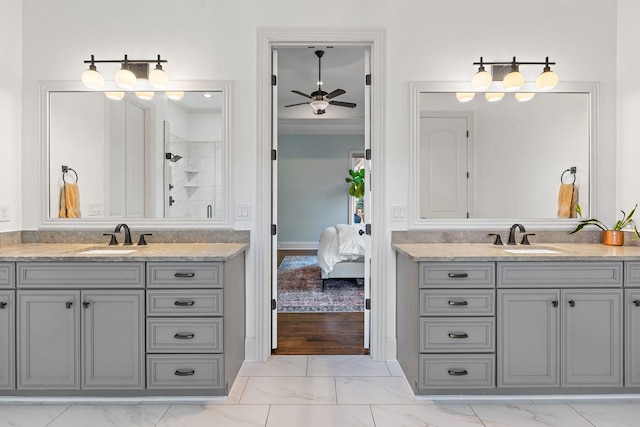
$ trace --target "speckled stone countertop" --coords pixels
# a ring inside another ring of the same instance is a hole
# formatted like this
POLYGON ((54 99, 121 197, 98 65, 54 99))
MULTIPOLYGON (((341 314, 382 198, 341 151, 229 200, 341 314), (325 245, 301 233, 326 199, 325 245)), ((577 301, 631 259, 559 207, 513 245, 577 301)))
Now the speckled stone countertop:
POLYGON ((151 243, 145 246, 130 245, 132 246, 109 246, 105 244, 69 243, 24 243, 0 246, 0 261, 8 262, 19 261, 39 261, 43 262, 56 261, 67 261, 82 262, 93 261, 106 262, 129 261, 226 261, 245 251, 249 245, 245 243, 151 243), (129 253, 122 252, 111 254, 89 253, 85 255, 81 252, 96 250, 133 250, 129 253))
POLYGON ((517 245, 513 246, 507 245, 498 246, 484 243, 394 243, 392 248, 416 262, 427 261, 595 261, 599 260, 618 261, 627 261, 631 260, 640 261, 640 246, 610 246, 594 243, 555 243, 533 244, 529 246, 517 245), (509 250, 524 251, 520 253, 506 252, 509 250), (534 253, 530 250, 542 252, 534 253), (554 251, 552 254, 546 251, 554 251))

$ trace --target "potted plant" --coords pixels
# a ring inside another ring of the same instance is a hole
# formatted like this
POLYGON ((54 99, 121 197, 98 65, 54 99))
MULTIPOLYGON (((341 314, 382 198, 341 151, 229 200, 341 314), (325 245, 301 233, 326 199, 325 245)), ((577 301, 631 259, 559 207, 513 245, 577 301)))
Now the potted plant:
POLYGON ((611 228, 607 227, 602 221, 594 218, 585 219, 580 221, 574 230, 568 234, 573 234, 578 232, 588 225, 594 225, 602 230, 602 243, 606 245, 620 246, 624 244, 624 233, 623 229, 627 227, 632 227, 636 238, 640 238, 640 234, 634 221, 633 216, 637 207, 637 203, 627 216, 627 214, 621 210, 622 218, 616 221, 611 228))
POLYGON ((346 177, 345 181, 350 184, 349 190, 349 194, 357 198, 361 198, 364 197, 365 191, 365 181, 364 183, 365 175, 365 170, 366 169, 362 168, 355 171, 352 169, 349 170, 350 177, 346 177))

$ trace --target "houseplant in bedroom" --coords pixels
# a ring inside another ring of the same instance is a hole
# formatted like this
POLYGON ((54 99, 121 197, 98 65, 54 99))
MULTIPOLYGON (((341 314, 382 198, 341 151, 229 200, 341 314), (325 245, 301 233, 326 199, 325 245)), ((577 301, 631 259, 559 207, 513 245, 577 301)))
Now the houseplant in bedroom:
POLYGON ((628 228, 632 228, 636 238, 640 238, 640 234, 634 221, 633 216, 637 207, 637 203, 632 210, 627 214, 621 210, 622 218, 616 221, 611 228, 607 227, 602 221, 594 218, 585 219, 580 221, 574 230, 568 234, 573 234, 578 232, 588 225, 594 225, 602 230, 601 238, 601 242, 606 245, 619 246, 624 245, 624 233, 623 229, 628 228))
POLYGON ((345 178, 345 182, 350 183, 349 192, 350 195, 359 198, 364 197, 365 187, 364 178, 365 180, 365 170, 366 169, 362 168, 357 170, 349 169, 350 177, 345 178))

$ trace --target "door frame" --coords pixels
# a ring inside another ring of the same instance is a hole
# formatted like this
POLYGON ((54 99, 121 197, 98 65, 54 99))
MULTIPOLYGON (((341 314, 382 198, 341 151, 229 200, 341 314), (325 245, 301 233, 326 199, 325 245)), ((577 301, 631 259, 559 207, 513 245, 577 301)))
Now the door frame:
POLYGON ((372 168, 375 171, 370 188, 376 188, 376 195, 373 199, 372 215, 376 222, 371 238, 371 357, 377 361, 387 360, 388 350, 394 351, 390 358, 395 358, 395 339, 387 343, 387 314, 390 302, 386 289, 381 288, 387 273, 387 260, 391 243, 386 231, 384 161, 385 157, 383 139, 385 126, 384 117, 386 31, 382 29, 268 29, 257 29, 257 111, 256 164, 256 234, 251 238, 255 259, 255 280, 247 284, 247 295, 253 295, 247 301, 248 312, 254 313, 253 325, 247 324, 246 345, 246 360, 266 361, 271 353, 271 130, 272 123, 271 110, 271 52, 274 47, 319 45, 365 45, 371 48, 371 71, 373 83, 371 87, 371 130, 372 168))

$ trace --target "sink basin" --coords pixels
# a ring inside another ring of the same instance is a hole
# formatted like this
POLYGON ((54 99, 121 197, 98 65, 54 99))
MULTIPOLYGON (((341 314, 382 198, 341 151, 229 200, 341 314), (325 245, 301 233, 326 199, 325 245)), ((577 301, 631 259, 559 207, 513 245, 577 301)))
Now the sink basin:
POLYGON ((92 249, 88 250, 84 250, 86 251, 79 252, 79 254, 96 255, 120 254, 126 254, 137 251, 135 250, 137 249, 92 249))
POLYGON ((551 249, 543 248, 519 248, 515 249, 504 249, 505 252, 507 252, 515 254, 547 254, 560 253, 560 251, 551 249))

